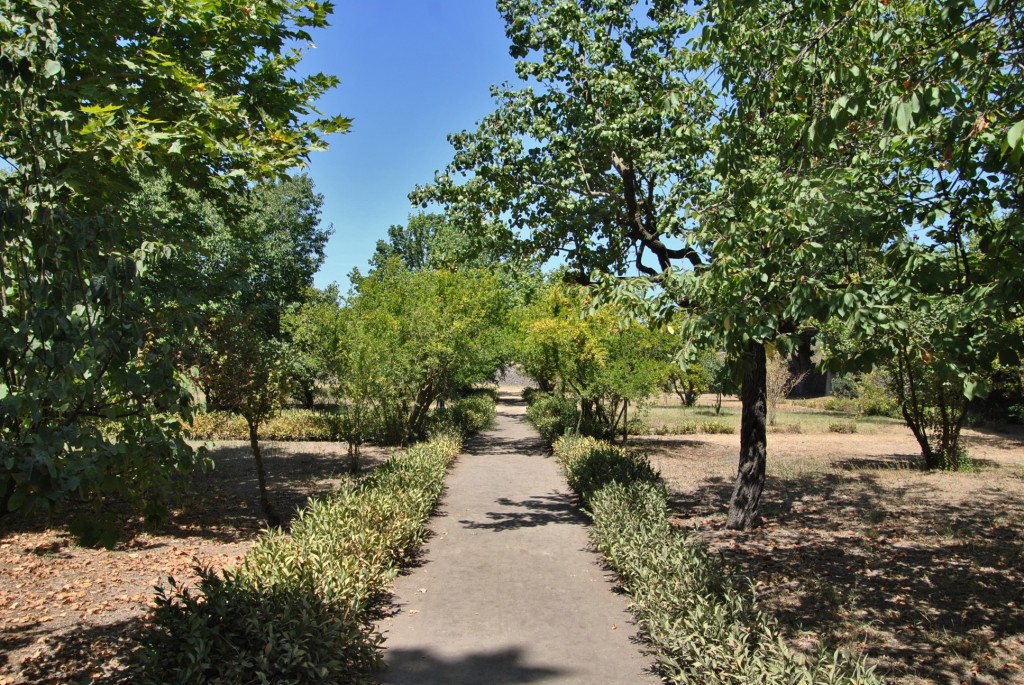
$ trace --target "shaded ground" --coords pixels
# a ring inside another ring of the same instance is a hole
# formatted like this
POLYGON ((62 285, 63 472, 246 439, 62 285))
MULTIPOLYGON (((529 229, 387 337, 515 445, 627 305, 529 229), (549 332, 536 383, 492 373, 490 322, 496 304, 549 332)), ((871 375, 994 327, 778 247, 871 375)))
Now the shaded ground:
MULTIPOLYGON (((80 548, 66 532, 66 521, 59 518, 28 520, 18 516, 0 519, 0 684, 89 682, 108 684, 133 682, 127 667, 133 647, 132 637, 142 627, 157 584, 165 583, 169 574, 180 580, 192 579, 195 562, 218 568, 237 563, 263 527, 254 467, 247 443, 226 443, 212 451, 215 469, 195 477, 181 508, 175 511, 167 525, 148 532, 138 520, 126 520, 124 540, 112 550, 80 548)), ((328 493, 346 475, 347 457, 344 443, 265 443, 264 455, 272 500, 278 511, 289 518, 310 496, 328 493)), ((388 456, 384 450, 364 447, 363 468, 368 469, 388 456)))
POLYGON ((796 644, 811 649, 816 641, 865 654, 893 682, 905 684, 1024 683, 1024 435, 965 430, 968 451, 978 464, 978 473, 929 473, 918 470, 918 446, 906 428, 874 426, 871 433, 770 433, 767 484, 762 503, 764 527, 752 533, 737 533, 723 528, 738 457, 738 435, 651 437, 639 440, 669 484, 679 525, 696 530, 729 569, 755 580, 761 603, 781 619, 796 644))

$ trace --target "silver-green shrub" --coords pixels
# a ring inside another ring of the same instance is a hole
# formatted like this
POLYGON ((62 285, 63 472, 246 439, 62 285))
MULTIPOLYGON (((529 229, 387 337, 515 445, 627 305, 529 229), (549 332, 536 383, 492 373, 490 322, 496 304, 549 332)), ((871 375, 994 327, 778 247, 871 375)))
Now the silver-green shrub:
POLYGON ((328 499, 312 500, 293 523, 290 535, 278 529, 267 532, 246 555, 239 568, 221 573, 199 568, 199 583, 192 589, 174 584, 159 590, 153 626, 144 639, 143 662, 146 683, 364 683, 380 664, 381 636, 374 630, 369 613, 397 573, 400 566, 425 538, 424 524, 442 490, 446 470, 461 448, 459 437, 439 436, 387 461, 363 482, 346 484, 328 499))
POLYGON ((644 457, 600 440, 570 436, 558 440, 553 446, 571 487, 578 493, 593 522, 591 537, 632 599, 631 609, 647 642, 657 656, 659 673, 672 682, 699 685, 745 685, 749 683, 789 685, 876 685, 883 680, 861 661, 838 652, 809 659, 792 651, 785 643, 775 620, 757 608, 751 587, 728 575, 708 554, 705 547, 691 540, 669 522, 665 487, 644 457))

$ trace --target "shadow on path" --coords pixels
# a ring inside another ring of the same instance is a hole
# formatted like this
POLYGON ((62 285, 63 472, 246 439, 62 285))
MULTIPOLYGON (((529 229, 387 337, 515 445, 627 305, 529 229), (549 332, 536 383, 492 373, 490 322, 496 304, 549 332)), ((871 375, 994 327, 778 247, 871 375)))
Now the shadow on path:
POLYGON ((529 665, 524 662, 523 649, 514 647, 491 652, 480 652, 452 659, 447 659, 426 649, 388 649, 388 668, 382 675, 382 682, 391 685, 480 685, 482 674, 489 673, 494 675, 494 681, 509 685, 536 683, 567 672, 563 669, 529 665))
POLYGON ((543 496, 536 496, 523 500, 517 501, 504 497, 497 500, 499 506, 515 509, 511 511, 492 511, 485 514, 488 521, 459 520, 468 529, 481 529, 498 531, 529 528, 554 524, 579 524, 585 521, 566 496, 556 493, 543 496))

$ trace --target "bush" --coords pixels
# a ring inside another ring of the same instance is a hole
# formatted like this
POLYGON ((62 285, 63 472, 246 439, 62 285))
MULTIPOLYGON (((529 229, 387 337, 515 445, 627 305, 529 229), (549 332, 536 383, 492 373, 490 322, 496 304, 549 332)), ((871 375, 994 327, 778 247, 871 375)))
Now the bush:
POLYGON ((496 391, 488 389, 475 391, 450 403, 445 410, 437 411, 432 417, 430 427, 430 435, 436 435, 454 431, 464 437, 487 428, 494 420, 496 408, 496 391))
POLYGON ((858 398, 860 394, 857 383, 853 378, 845 376, 837 376, 832 379, 832 396, 847 399, 854 399, 858 398))
POLYGON ((293 523, 291 535, 272 529, 247 553, 239 569, 220 574, 201 568, 196 589, 183 588, 171 579, 169 588, 159 588, 152 627, 144 637, 143 664, 147 683, 184 682, 359 682, 381 665, 380 646, 382 639, 373 626, 370 611, 397 573, 399 566, 426 537, 423 524, 443 489, 445 471, 462 447, 456 438, 444 437, 411 447, 404 455, 393 457, 358 484, 350 482, 329 498, 311 501, 293 523))
POLYGON ((590 535, 633 599, 631 608, 645 637, 657 653, 659 673, 670 682, 719 685, 802 683, 806 685, 874 685, 883 681, 860 661, 836 654, 819 653, 818 659, 807 659, 791 651, 782 639, 776 620, 758 610, 747 585, 730 578, 701 544, 694 543, 669 523, 665 488, 644 458, 599 440, 566 436, 555 443, 555 454, 564 467, 569 484, 580 495, 594 523, 590 535))
POLYGON ((735 428, 730 424, 720 421, 705 421, 700 424, 700 432, 711 434, 731 434, 735 432, 735 428))
POLYGON ((844 421, 840 422, 831 422, 829 425, 829 431, 831 432, 845 434, 852 434, 857 432, 857 424, 852 421, 844 421))
POLYGON ((562 395, 535 393, 527 411, 527 418, 537 429, 545 441, 551 444, 559 437, 576 430, 580 422, 580 413, 575 401, 562 395))
POLYGON ((839 413, 854 414, 861 414, 860 407, 857 399, 835 396, 831 396, 825 398, 822 402, 822 408, 827 411, 831 411, 839 413))
MULTIPOLYGON (((282 441, 336 441, 341 439, 341 417, 337 411, 332 411, 297 409, 286 409, 264 422, 260 428, 260 438, 265 440, 282 441)), ((239 414, 221 411, 198 413, 194 418, 188 432, 191 438, 202 440, 249 440, 248 429, 245 419, 239 414)))

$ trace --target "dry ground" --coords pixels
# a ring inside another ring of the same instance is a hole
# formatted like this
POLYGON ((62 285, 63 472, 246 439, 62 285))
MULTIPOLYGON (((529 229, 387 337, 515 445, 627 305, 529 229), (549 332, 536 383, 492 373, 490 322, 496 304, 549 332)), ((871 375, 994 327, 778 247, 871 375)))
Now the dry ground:
MULTIPOLYGON (((166 525, 148 532, 135 520, 127 521, 124 540, 112 550, 82 548, 73 543, 61 519, 29 520, 15 516, 0 520, 0 685, 19 683, 132 683, 127 667, 134 644, 132 638, 142 627, 157 584, 165 583, 169 574, 180 580, 192 579, 195 562, 218 568, 237 563, 263 527, 253 461, 246 443, 225 442, 212 451, 215 469, 194 479, 181 507, 166 525)), ((327 493, 347 474, 347 457, 344 443, 272 443, 264 443, 264 457, 272 501, 279 512, 291 514, 311 496, 327 493)), ((384 450, 364 447, 363 468, 368 469, 388 456, 384 450)))
MULTIPOLYGON (((855 434, 829 433, 831 418, 794 405, 779 417, 784 431, 770 434, 768 480, 763 502, 764 527, 750 534, 725 531, 724 520, 736 466, 738 435, 651 436, 638 440, 669 482, 680 526, 694 527, 729 568, 755 580, 762 604, 781 618, 797 644, 823 643, 865 653, 892 682, 910 685, 925 683, 1024 683, 1024 435, 966 430, 968 449, 980 466, 977 474, 925 473, 916 468, 917 446, 909 432, 894 421, 860 422, 855 434)), ((164 528, 148 532, 132 521, 126 539, 112 551, 79 548, 61 531, 60 520, 0 519, 0 683, 128 683, 131 638, 143 625, 155 584, 169 576, 189 578, 194 558, 217 567, 236 562, 262 528, 251 456, 242 444, 217 448, 215 470, 195 480, 183 507, 164 528)), ((329 491, 346 469, 343 446, 323 443, 277 443, 266 448, 272 496, 279 512, 292 511, 312 495, 329 491)), ((667 408, 652 413, 652 423, 714 418, 667 408)), ((367 451, 366 469, 386 457, 383 451, 367 451)))
MULTIPOLYGON (((1024 683, 1024 434, 965 429, 967 449, 979 468, 976 473, 925 473, 917 467, 919 449, 909 430, 894 422, 876 421, 861 425, 853 435, 828 432, 828 417, 798 416, 811 410, 792 405, 778 422, 826 427, 770 434, 767 483, 762 502, 764 526, 755 532, 737 533, 723 528, 738 456, 738 434, 640 438, 635 442, 647 450, 669 485, 679 526, 695 529, 730 570, 754 579, 762 606, 779 616, 796 643, 810 648, 818 639, 828 646, 864 653, 891 682, 905 684, 1024 683)), ((678 408, 652 411, 655 425, 673 415, 694 418, 678 408)))

